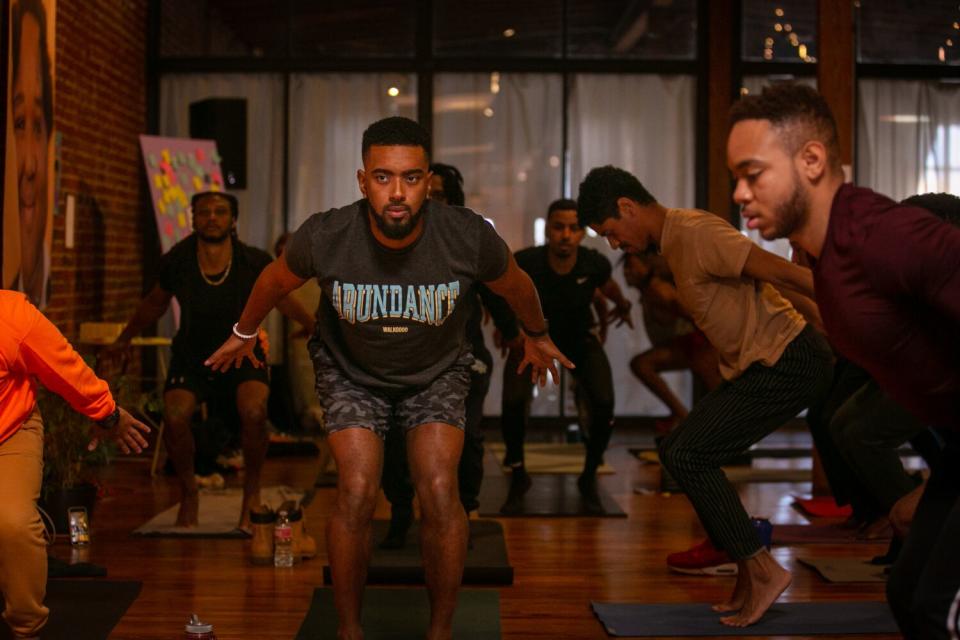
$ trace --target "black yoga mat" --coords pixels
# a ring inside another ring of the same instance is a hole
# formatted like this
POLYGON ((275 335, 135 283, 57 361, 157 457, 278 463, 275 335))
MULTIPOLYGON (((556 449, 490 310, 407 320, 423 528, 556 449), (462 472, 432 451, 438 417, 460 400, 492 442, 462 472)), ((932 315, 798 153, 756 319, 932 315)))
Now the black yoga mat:
POLYGON ((718 621, 724 615, 712 611, 708 603, 677 604, 591 603, 594 612, 610 635, 636 637, 673 637, 682 636, 705 637, 726 637, 896 633, 898 628, 886 603, 873 601, 776 603, 757 624, 745 628, 727 627, 718 621))
MULTIPOLYGON (((510 585, 513 581, 513 569, 508 560, 502 525, 494 520, 470 520, 470 529, 472 548, 468 549, 464 569, 462 584, 481 585, 510 585)), ((380 549, 379 544, 386 535, 389 525, 388 521, 376 520, 373 524, 373 551, 368 570, 367 584, 424 584, 424 573, 420 554, 419 535, 419 522, 413 524, 407 536, 407 543, 403 549, 380 549)), ((324 584, 331 584, 330 566, 323 566, 324 584)))
MULTIPOLYGON (((364 593, 361 621, 365 640, 405 640, 424 637, 429 621, 429 603, 425 588, 367 588, 364 593)), ((499 593, 494 590, 460 590, 458 597, 458 603, 453 625, 453 637, 459 640, 496 640, 500 638, 499 593)), ((328 588, 317 588, 314 592, 310 608, 295 640, 336 640, 337 617, 332 590, 328 588)))
POLYGON ((589 511, 584 504, 576 484, 577 476, 568 474, 539 474, 532 477, 532 486, 525 495, 520 512, 506 514, 499 512, 508 494, 510 479, 509 474, 501 477, 493 476, 485 477, 479 498, 480 505, 479 512, 481 516, 506 517, 627 517, 616 501, 599 485, 598 491, 602 507, 602 512, 589 511))
MULTIPOLYGON (((50 618, 39 636, 43 640, 106 640, 113 629, 140 593, 141 581, 123 581, 58 579, 48 581, 45 603, 50 610, 50 618)), ((0 640, 6 640, 13 637, 7 625, 0 623, 0 640)))

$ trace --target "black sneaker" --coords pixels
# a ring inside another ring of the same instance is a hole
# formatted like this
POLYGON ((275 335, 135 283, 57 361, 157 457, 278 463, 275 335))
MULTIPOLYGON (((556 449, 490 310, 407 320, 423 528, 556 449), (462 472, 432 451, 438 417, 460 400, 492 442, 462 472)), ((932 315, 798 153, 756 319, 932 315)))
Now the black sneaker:
POLYGON ((585 511, 592 514, 601 514, 605 512, 600 499, 597 486, 597 479, 595 474, 581 474, 578 478, 577 485, 581 495, 581 502, 585 511))
POLYGON ((388 533, 379 546, 382 549, 391 550, 402 549, 406 544, 407 535, 413 521, 412 512, 402 509, 392 508, 391 513, 391 518, 388 533))
POLYGON ((510 486, 507 498, 499 511, 504 514, 516 514, 522 512, 523 500, 524 496, 528 492, 532 485, 532 480, 523 466, 513 467, 511 478, 510 486))

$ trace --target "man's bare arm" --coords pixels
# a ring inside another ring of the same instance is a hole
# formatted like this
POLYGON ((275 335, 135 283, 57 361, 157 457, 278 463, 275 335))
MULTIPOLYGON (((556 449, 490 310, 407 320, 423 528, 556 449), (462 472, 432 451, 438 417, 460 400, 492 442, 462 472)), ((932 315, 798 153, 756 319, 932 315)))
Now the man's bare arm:
POLYGON ((156 284, 141 302, 128 323, 116 340, 116 344, 123 346, 128 345, 131 339, 139 334, 150 325, 154 323, 166 312, 173 296, 156 284))
MULTIPOLYGON (((237 325, 237 329, 240 333, 250 335, 256 334, 260 325, 269 312, 291 292, 302 285, 306 281, 292 273, 286 263, 285 259, 282 255, 263 270, 254 285, 237 325)), ((244 340, 232 334, 219 349, 205 361, 205 365, 217 371, 225 371, 232 366, 239 367, 244 359, 248 359, 256 366, 261 366, 253 351, 257 341, 253 339, 244 340)))
POLYGON ((768 282, 779 289, 785 288, 794 290, 809 298, 813 298, 814 294, 813 277, 811 270, 792 263, 779 256, 764 250, 756 245, 752 245, 742 271, 742 275, 761 281, 768 282))

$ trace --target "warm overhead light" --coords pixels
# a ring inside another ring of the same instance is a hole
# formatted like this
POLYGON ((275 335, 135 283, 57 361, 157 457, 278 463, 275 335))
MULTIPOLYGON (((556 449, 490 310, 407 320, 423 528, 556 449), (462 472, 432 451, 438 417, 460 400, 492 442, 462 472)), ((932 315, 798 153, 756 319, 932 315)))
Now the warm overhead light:
POLYGON ((783 29, 783 25, 779 23, 776 23, 774 26, 775 31, 777 32, 781 32, 783 29))
POLYGON ((774 44, 774 40, 772 37, 769 37, 765 38, 765 46, 768 47, 772 47, 774 44))
POLYGON ((784 12, 782 8, 776 8, 775 11, 775 15, 778 17, 782 17, 784 14, 784 12))
POLYGON ((940 46, 938 50, 938 57, 939 61, 944 62, 945 62, 946 57, 944 47, 940 46))
POLYGON ((521 170, 517 175, 517 180, 520 182, 526 182, 528 177, 527 173, 526 172, 521 170))
POLYGON ((801 44, 798 48, 798 56, 802 59, 806 59, 808 56, 808 52, 807 47, 805 44, 801 44))
POLYGON ((560 159, 559 157, 555 155, 551 155, 548 162, 551 167, 556 168, 560 166, 560 159))
POLYGON ((397 97, 400 93, 400 89, 394 86, 391 86, 387 91, 388 95, 392 97, 397 97))
POLYGON ((945 42, 948 47, 952 47, 953 45, 953 40, 949 38, 945 42))
POLYGON ((741 97, 745 96, 749 94, 749 89, 746 87, 741 86, 740 91, 740 95, 741 97))
POLYGON ((512 28, 508 28, 503 31, 503 36, 506 38, 510 38, 516 35, 516 30, 512 28))
POLYGON ((500 76, 499 72, 492 72, 490 76, 490 92, 493 94, 498 94, 500 91, 500 76))
POLYGON ((953 28, 956 30, 960 30, 960 22, 956 21, 953 24, 953 28))
POLYGON ((765 49, 763 55, 764 59, 769 60, 773 59, 773 54, 771 49, 765 49))
POLYGON ((879 117, 880 122, 884 122, 900 124, 911 124, 926 123, 930 121, 930 117, 926 115, 912 114, 894 114, 890 115, 884 115, 879 117))
POLYGON ((786 23, 784 26, 784 30, 789 33, 790 32, 792 31, 792 26, 790 23, 786 23))
POLYGON ((493 116, 494 115, 494 111, 491 107, 487 106, 489 107, 484 108, 482 112, 484 116, 489 118, 493 116))

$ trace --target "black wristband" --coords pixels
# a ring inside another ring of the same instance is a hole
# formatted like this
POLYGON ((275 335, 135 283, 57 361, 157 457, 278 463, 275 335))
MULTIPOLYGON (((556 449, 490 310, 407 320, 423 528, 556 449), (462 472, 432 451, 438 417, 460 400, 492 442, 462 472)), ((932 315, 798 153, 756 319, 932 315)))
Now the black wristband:
POLYGON ((119 405, 116 405, 114 411, 105 418, 97 422, 98 426, 106 430, 109 430, 113 428, 118 424, 120 417, 120 412, 119 405))
POLYGON ((528 337, 533 338, 540 338, 549 335, 549 324, 548 320, 544 319, 544 328, 539 331, 532 331, 525 326, 521 322, 521 327, 523 331, 528 337))

